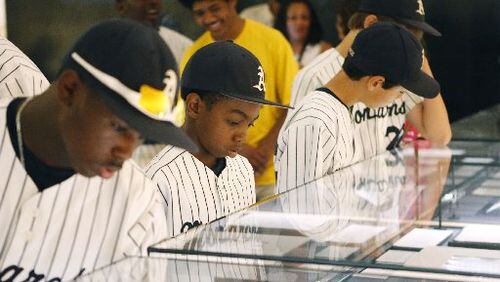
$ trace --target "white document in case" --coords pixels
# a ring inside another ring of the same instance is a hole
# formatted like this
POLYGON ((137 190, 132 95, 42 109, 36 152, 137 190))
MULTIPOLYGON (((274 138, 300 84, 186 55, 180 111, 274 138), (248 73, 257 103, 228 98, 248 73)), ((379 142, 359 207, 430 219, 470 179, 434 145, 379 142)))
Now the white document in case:
POLYGON ((481 157, 466 157, 462 159, 462 162, 466 163, 481 164, 488 164, 494 162, 494 160, 493 158, 481 157))
POLYGON ((473 195, 480 196, 487 196, 492 197, 490 196, 496 197, 500 197, 500 189, 496 188, 487 187, 481 186, 473 191, 473 195))
POLYGON ((375 260, 378 263, 387 263, 398 264, 403 265, 409 258, 415 254, 417 252, 409 251, 393 250, 389 250, 375 260))
POLYGON ((450 230, 424 229, 422 228, 415 228, 412 230, 397 241, 394 246, 398 247, 415 248, 423 248, 433 246, 437 246, 452 234, 454 231, 450 230))
POLYGON ((500 268, 499 270, 500 263, 500 259, 486 258, 482 258, 462 256, 453 256, 445 263, 444 268, 449 270, 458 271, 462 271, 465 269, 468 271, 480 273, 500 274, 500 268))
MULTIPOLYGON (((482 258, 489 262, 492 262, 500 260, 500 251, 468 248, 446 247, 436 246, 438 247, 431 247, 425 248, 418 252, 407 260, 404 265, 406 266, 415 267, 446 269, 450 268, 453 263, 457 261, 457 257, 461 257, 481 259, 482 258)), ((468 269, 463 269, 463 271, 473 271, 468 269)))
POLYGON ((485 243, 489 243, 500 244, 500 226, 492 225, 474 225, 470 226, 463 228, 461 232, 454 240, 458 242, 470 242, 485 243))

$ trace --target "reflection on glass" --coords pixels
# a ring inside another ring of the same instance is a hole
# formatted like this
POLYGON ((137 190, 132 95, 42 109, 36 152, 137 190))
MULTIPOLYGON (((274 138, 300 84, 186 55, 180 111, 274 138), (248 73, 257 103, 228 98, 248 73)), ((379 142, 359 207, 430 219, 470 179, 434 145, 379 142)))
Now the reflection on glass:
POLYGON ((217 254, 228 254, 246 257, 287 258, 292 261, 323 260, 331 261, 348 260, 369 262, 373 260, 372 253, 393 240, 423 214, 433 214, 440 192, 435 196, 430 198, 435 200, 432 205, 428 200, 420 201, 415 182, 415 159, 411 150, 404 153, 388 153, 336 172, 331 175, 292 190, 269 202, 192 231, 152 247, 151 252, 163 252, 217 254))
POLYGON ((82 277, 76 281, 88 282, 105 281, 151 282, 172 281, 283 281, 291 282, 314 281, 340 281, 351 275, 351 273, 339 271, 338 268, 330 266, 304 265, 284 265, 274 262, 269 262, 265 263, 256 261, 252 263, 242 263, 235 259, 230 262, 225 262, 220 258, 209 261, 173 259, 133 258, 128 258, 112 265, 101 269, 90 274, 82 277))
MULTIPOLYGON (((470 222, 486 223, 483 230, 497 230, 500 207, 500 200, 497 182, 500 178, 499 152, 497 144, 451 144, 452 149, 418 145, 396 153, 387 153, 336 172, 331 175, 279 195, 276 199, 233 215, 168 241, 164 241, 150 248, 151 255, 158 256, 167 253, 213 257, 234 257, 246 259, 257 258, 267 260, 339 265, 344 266, 413 271, 418 274, 424 271, 446 275, 479 275, 488 278, 500 278, 500 273, 479 267, 463 268, 463 257, 475 262, 484 261, 487 266, 500 260, 500 248, 496 249, 496 243, 485 246, 483 242, 461 242, 459 234, 473 230, 473 236, 491 234, 491 232, 475 231, 470 222), (492 158, 494 162, 470 163, 476 158, 492 158), (458 243, 476 244, 456 248, 458 243)), ((477 281, 484 279, 475 276, 473 280, 477 281)))

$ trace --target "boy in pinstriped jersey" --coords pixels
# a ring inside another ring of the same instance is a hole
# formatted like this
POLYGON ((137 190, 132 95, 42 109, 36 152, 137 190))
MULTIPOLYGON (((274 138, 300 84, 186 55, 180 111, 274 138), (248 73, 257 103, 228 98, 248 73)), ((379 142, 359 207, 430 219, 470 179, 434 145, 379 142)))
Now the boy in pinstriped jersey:
MULTIPOLYGON (((146 138, 158 142, 172 143, 193 150, 197 147, 173 122, 172 106, 175 102, 177 87, 176 65, 172 55, 154 29, 126 20, 110 20, 98 24, 85 33, 75 44, 64 60, 57 79, 41 95, 0 100, 0 191, 0 281, 66 281, 129 256, 145 254, 147 246, 166 237, 166 222, 160 203, 161 197, 153 183, 146 178, 141 169, 128 160, 134 150, 146 138)), ((29 96, 29 91, 22 94, 29 96)))
POLYGON ((168 146, 154 158, 146 168, 146 174, 156 182, 165 200, 164 204, 170 236, 174 236, 200 224, 207 223, 255 203, 255 185, 253 169, 246 158, 238 154, 245 143, 247 132, 259 115, 259 111, 262 104, 280 107, 287 107, 282 105, 265 100, 265 76, 261 64, 253 54, 231 41, 220 41, 208 45, 197 51, 190 59, 183 73, 181 94, 186 103, 186 122, 183 129, 196 142, 200 149, 198 153, 190 153, 185 150, 168 146))
POLYGON ((432 98, 438 95, 440 88, 438 82, 422 71, 423 57, 423 49, 417 39, 405 28, 399 25, 386 23, 375 24, 359 33, 349 51, 341 71, 322 87, 311 93, 299 102, 294 110, 290 111, 279 135, 275 163, 277 174, 277 191, 281 192, 317 179, 356 162, 362 149, 356 139, 354 121, 348 107, 360 102, 371 108, 377 108, 388 104, 401 96, 405 89, 423 97, 432 98))

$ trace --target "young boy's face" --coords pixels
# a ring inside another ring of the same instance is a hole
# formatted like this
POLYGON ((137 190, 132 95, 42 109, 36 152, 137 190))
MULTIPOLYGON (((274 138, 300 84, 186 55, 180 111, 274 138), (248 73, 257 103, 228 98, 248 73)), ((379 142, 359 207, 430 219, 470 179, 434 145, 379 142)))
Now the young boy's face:
POLYGON ((199 118, 194 121, 201 149, 213 156, 217 158, 221 158, 226 156, 235 157, 246 142, 247 131, 253 124, 259 115, 260 105, 229 98, 225 98, 218 101, 209 108, 205 105, 200 108, 199 118))

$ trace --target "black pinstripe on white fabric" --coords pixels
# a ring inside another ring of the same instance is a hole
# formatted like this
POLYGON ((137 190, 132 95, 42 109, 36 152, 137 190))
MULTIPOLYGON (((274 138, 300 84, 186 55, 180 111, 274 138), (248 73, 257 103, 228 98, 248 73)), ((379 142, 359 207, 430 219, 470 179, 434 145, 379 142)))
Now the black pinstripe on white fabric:
POLYGON ((145 168, 146 174, 157 183, 164 200, 164 208, 167 219, 169 236, 175 236, 197 225, 208 223, 219 218, 249 206, 255 203, 255 186, 253 170, 247 159, 239 155, 234 158, 226 157, 226 166, 222 173, 217 177, 212 170, 187 151, 173 146, 166 146, 145 168))
POLYGON ((294 110, 290 111, 278 137, 277 146, 277 153, 275 157, 275 166, 277 173, 277 183, 276 188, 277 192, 282 192, 316 179, 353 163, 354 157, 356 153, 353 144, 353 125, 348 108, 340 101, 329 93, 317 90, 312 93, 299 102, 294 110))
POLYGON ((64 280, 72 279, 79 274, 107 265, 128 255, 139 255, 145 253, 147 246, 166 237, 166 222, 159 194, 153 182, 146 178, 141 169, 131 162, 127 161, 119 172, 113 178, 106 180, 96 177, 92 178, 76 175, 55 186, 45 189, 41 194, 15 155, 6 125, 6 108, 8 100, 0 101, 0 130, 1 134, 0 161, 0 227, 0 271, 5 279, 12 277, 14 281, 20 281, 36 274, 45 279, 60 278, 64 280))
POLYGON ((0 37, 0 98, 8 98, 32 96, 39 94, 45 90, 50 84, 38 68, 22 51, 9 41, 7 39, 0 37))

